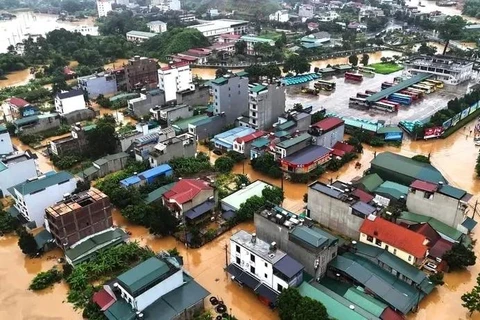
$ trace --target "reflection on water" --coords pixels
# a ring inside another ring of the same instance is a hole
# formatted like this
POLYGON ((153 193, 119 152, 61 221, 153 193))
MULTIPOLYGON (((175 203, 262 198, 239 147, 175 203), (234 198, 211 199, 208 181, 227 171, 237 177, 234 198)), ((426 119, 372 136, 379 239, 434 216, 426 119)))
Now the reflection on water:
MULTIPOLYGON (((435 11, 439 11, 446 15, 452 15, 450 16, 458 15, 462 15, 461 9, 460 5, 456 6, 448 7, 441 7, 436 5, 436 0, 408 0, 405 1, 406 5, 413 6, 417 6, 420 12, 425 13, 429 13, 435 11), (421 2, 422 6, 419 5, 421 2)), ((480 19, 472 17, 464 16, 462 17, 470 22, 477 23, 480 21, 480 19)), ((460 3, 463 1, 457 1, 460 3)))

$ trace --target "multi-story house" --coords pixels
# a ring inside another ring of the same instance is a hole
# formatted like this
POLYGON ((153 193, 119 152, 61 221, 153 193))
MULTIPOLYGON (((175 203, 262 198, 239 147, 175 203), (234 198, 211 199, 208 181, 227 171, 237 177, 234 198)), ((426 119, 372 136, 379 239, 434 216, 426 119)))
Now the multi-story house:
POLYGON ((0 198, 10 195, 9 188, 25 181, 29 179, 37 176, 37 165, 35 159, 29 151, 15 154, 8 156, 3 156, 0 160, 0 198))
POLYGON ((110 198, 95 188, 89 190, 75 195, 67 195, 60 201, 45 209, 45 229, 50 232, 59 247, 66 249, 81 240, 87 237, 112 227, 113 226, 112 213, 112 207, 110 203, 110 198))
POLYGON ((114 95, 117 91, 117 83, 116 78, 114 73, 108 73, 102 72, 82 77, 78 77, 78 87, 84 91, 88 93, 88 97, 91 99, 97 98, 100 94, 104 96, 114 95))
POLYGON ((88 144, 87 135, 88 132, 96 128, 96 125, 82 126, 79 122, 71 127, 71 136, 69 137, 60 138, 50 141, 49 151, 53 154, 59 156, 70 153, 80 153, 84 152, 88 144))
POLYGON ((170 63, 169 65, 158 69, 159 88, 164 91, 165 97, 165 102, 176 100, 178 92, 189 90, 195 90, 192 78, 192 73, 190 67, 188 63, 182 63, 176 64, 170 63))
POLYGON ((154 119, 158 121, 162 126, 170 126, 176 121, 180 119, 187 119, 193 116, 194 111, 191 105, 180 104, 178 105, 172 105, 174 106, 169 105, 162 107, 157 106, 150 109, 150 113, 154 119))
POLYGON ((315 7, 311 5, 307 4, 303 4, 299 6, 298 13, 299 17, 306 19, 313 18, 315 11, 315 7))
POLYGON ((158 33, 162 33, 166 31, 167 31, 167 25, 165 22, 158 20, 154 21, 152 21, 148 23, 147 24, 151 32, 158 33))
POLYGON ((242 35, 246 33, 248 29, 248 21, 239 20, 223 19, 215 19, 217 20, 206 21, 202 21, 202 23, 196 25, 188 26, 190 28, 194 28, 198 30, 206 37, 212 39, 217 39, 220 35, 225 34, 231 34, 242 35))
POLYGON ((173 170, 168 164, 165 164, 149 169, 138 174, 136 172, 134 175, 124 179, 119 182, 122 187, 126 188, 135 187, 139 187, 143 185, 149 185, 161 178, 171 176, 173 175, 173 170))
POLYGON ((255 52, 256 44, 265 44, 270 46, 274 46, 275 45, 275 41, 271 39, 258 37, 252 36, 243 36, 239 39, 243 42, 244 40, 247 45, 247 54, 252 55, 256 54, 258 52, 255 52))
POLYGON ((63 199, 65 195, 72 193, 76 188, 77 183, 75 179, 70 173, 61 171, 61 172, 50 173, 37 177, 33 177, 8 189, 8 190, 15 202, 13 209, 34 226, 39 227, 43 225, 44 221, 45 209, 49 206, 63 199))
POLYGON ((285 111, 285 88, 283 85, 275 84, 261 85, 263 84, 258 84, 254 85, 249 85, 249 115, 248 113, 249 120, 249 126, 257 130, 266 130, 271 128, 278 119, 285 111))
POLYGON ((55 94, 55 110, 60 114, 68 114, 75 111, 80 110, 86 109, 86 104, 83 90, 79 89, 74 90, 66 91, 55 94))
POLYGON ((157 36, 157 33, 151 32, 139 31, 133 30, 126 33, 127 42, 128 41, 129 41, 137 43, 141 43, 148 40, 153 37, 157 36))
POLYGON ((158 143, 150 153, 149 156, 149 162, 152 167, 155 167, 168 162, 173 159, 177 158, 194 157, 197 151, 197 145, 196 140, 194 136, 188 133, 185 133, 180 135, 164 140, 158 143))
POLYGON ((266 135, 266 132, 260 130, 241 137, 236 138, 233 142, 233 150, 246 156, 246 157, 250 157, 251 146, 254 140, 258 138, 262 137, 266 135))
POLYGON ((48 113, 46 114, 41 114, 17 119, 12 122, 15 127, 15 134, 33 134, 44 131, 60 127, 61 123, 59 114, 55 113, 48 113))
POLYGON ((128 64, 124 67, 127 81, 127 90, 130 91, 143 88, 150 89, 156 88, 158 85, 158 69, 156 61, 145 57, 136 56, 129 60, 128 64))
POLYGON ((276 12, 269 15, 269 20, 271 21, 284 22, 288 22, 290 18, 290 16, 288 12, 288 10, 278 10, 280 11, 276 11, 276 12))
POLYGON ((165 102, 165 95, 163 91, 159 89, 153 89, 140 94, 140 97, 128 100, 127 110, 130 115, 134 115, 138 117, 142 117, 149 114, 151 109, 157 106, 162 106, 165 102))
POLYGON ((323 230, 317 227, 313 226, 310 220, 302 218, 280 207, 275 207, 255 214, 254 221, 257 235, 261 238, 268 242, 275 242, 279 248, 284 251, 305 266, 305 271, 316 279, 324 276, 327 270, 328 263, 337 256, 338 246, 338 238, 323 230))
POLYGON ((312 136, 307 133, 304 133, 297 136, 287 140, 282 141, 276 144, 275 147, 274 155, 276 159, 281 159, 291 155, 307 147, 312 145, 312 136))
POLYGON ((322 22, 329 22, 339 18, 340 17, 338 13, 334 11, 326 11, 328 12, 321 13, 319 16, 318 20, 322 22))
POLYGON ((251 134, 255 132, 255 130, 250 128, 241 126, 242 127, 236 127, 227 131, 215 135, 212 141, 214 144, 215 148, 227 151, 233 150, 235 141, 237 139, 251 134))
POLYGON ((249 109, 249 97, 248 74, 242 72, 235 74, 226 74, 225 76, 212 80, 211 84, 213 99, 213 113, 216 115, 224 115, 226 123, 232 123, 239 117, 247 113, 249 109))
POLYGON ((6 126, 2 124, 0 124, 0 156, 9 154, 13 152, 14 151, 13 146, 10 135, 8 131, 6 126))
POLYGON ((108 15, 108 12, 112 11, 112 3, 108 0, 97 0, 96 4, 97 6, 98 18, 105 17, 108 15))
POLYGON ((451 57, 437 55, 439 56, 422 56, 416 57, 405 62, 406 71, 411 74, 414 75, 425 73, 430 74, 435 78, 451 85, 457 85, 470 79, 473 74, 473 62, 455 59, 451 57))
POLYGON ((245 285, 256 292, 263 299, 274 305, 281 291, 290 287, 298 287, 303 281, 303 272, 304 266, 284 252, 277 248, 276 242, 269 243, 257 238, 256 234, 251 234, 243 230, 240 230, 230 237, 230 263, 227 268, 228 272, 232 275, 232 280, 236 281, 243 285, 245 285))
POLYGON ((428 255, 428 247, 429 241, 425 236, 377 216, 369 215, 363 222, 359 230, 360 234, 359 241, 366 244, 384 249, 406 262, 413 265, 420 265, 428 255))
POLYGON ((339 141, 343 141, 345 128, 343 120, 339 118, 335 117, 328 117, 316 123, 311 125, 309 132, 311 135, 315 137, 315 145, 322 146, 327 148, 331 148, 339 141))
POLYGON ((5 100, 2 105, 3 112, 3 116, 6 121, 14 121, 12 120, 39 114, 38 108, 32 105, 27 101, 23 99, 15 97, 10 98, 5 100))

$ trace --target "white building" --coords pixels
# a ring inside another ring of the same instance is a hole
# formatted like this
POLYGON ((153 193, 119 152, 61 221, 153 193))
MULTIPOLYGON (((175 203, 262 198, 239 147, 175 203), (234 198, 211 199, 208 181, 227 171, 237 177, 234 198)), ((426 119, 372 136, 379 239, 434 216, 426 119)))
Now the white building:
POLYGON ((222 34, 234 34, 241 35, 247 32, 248 21, 239 20, 223 19, 208 21, 204 20, 200 21, 199 19, 200 24, 196 25, 188 26, 188 28, 194 28, 200 31, 205 37, 210 38, 216 38, 222 34))
POLYGON ((298 17, 310 19, 308 18, 313 18, 315 10, 315 7, 311 5, 305 4, 303 4, 299 6, 298 15, 300 16, 298 17))
POLYGON ((163 12, 172 10, 173 11, 180 11, 181 9, 181 4, 180 0, 151 0, 151 5, 161 9, 159 10, 163 12))
POLYGON ((176 100, 176 96, 177 92, 181 92, 187 90, 195 90, 192 78, 192 73, 188 64, 182 64, 176 65, 172 64, 158 70, 159 88, 164 91, 165 97, 165 102, 176 100))
POLYGON ((288 22, 290 17, 289 16, 288 10, 280 10, 276 12, 269 15, 269 20, 272 21, 284 22, 288 22))
POLYGON ((35 223, 36 227, 42 226, 44 222, 45 210, 48 207, 63 199, 65 195, 73 192, 76 187, 76 180, 69 172, 61 172, 48 174, 33 178, 31 178, 24 182, 16 185, 8 189, 8 191, 14 199, 15 203, 13 208, 29 222, 35 223))
POLYGON ((108 12, 112 11, 112 4, 110 1, 106 0, 97 0, 96 4, 97 4, 98 17, 106 17, 108 14, 108 12))
POLYGON ((34 158, 32 157, 30 153, 21 153, 3 157, 0 161, 0 198, 6 196, 10 195, 8 188, 9 188, 25 181, 30 178, 37 177, 37 165, 34 158))
POLYGON ((86 109, 86 105, 84 97, 84 92, 79 89, 75 89, 77 90, 65 91, 58 93, 55 97, 55 107, 56 111, 60 114, 67 114, 79 110, 86 109))
POLYGON ((11 153, 14 151, 10 135, 5 125, 1 124, 0 125, 0 155, 6 155, 11 153))
POLYGON ((115 3, 118 5, 125 5, 125 6, 129 5, 130 1, 128 0, 115 0, 115 3))
POLYGON ((260 84, 249 84, 249 126, 257 130, 266 130, 271 128, 278 119, 285 111, 285 98, 286 92, 285 87, 274 83, 266 85, 260 84))
POLYGON ((281 291, 290 287, 295 287, 299 285, 303 282, 303 272, 304 266, 284 252, 278 249, 275 242, 269 243, 257 238, 255 234, 251 234, 241 229, 230 238, 230 263, 227 269, 232 276, 232 280, 234 280, 253 289, 258 295, 274 303, 281 291))
POLYGON ((90 35, 93 36, 99 36, 98 27, 96 26, 80 25, 82 26, 78 26, 74 27, 72 31, 75 32, 81 33, 84 36, 90 35))
POLYGON ((457 85, 468 80, 470 80, 473 74, 473 62, 466 61, 449 57, 439 55, 437 56, 421 56, 405 62, 406 70, 409 74, 414 75, 425 73, 432 74, 434 78, 443 81, 448 84, 457 85))
POLYGON ((167 31, 167 25, 165 22, 158 20, 156 21, 152 21, 147 24, 151 32, 158 33, 162 33, 166 31, 167 31))
POLYGON ((275 41, 271 39, 264 38, 253 36, 242 36, 239 40, 245 41, 247 45, 247 54, 251 55, 255 54, 255 45, 258 43, 263 43, 268 45, 273 46, 275 45, 275 41))
POLYGON ((134 30, 127 32, 126 36, 127 40, 128 41, 140 43, 145 41, 153 37, 157 36, 157 33, 149 32, 137 31, 134 30))
POLYGON ((319 16, 318 20, 322 22, 329 22, 339 18, 340 17, 338 13, 334 11, 328 11, 324 13, 323 13, 319 16))

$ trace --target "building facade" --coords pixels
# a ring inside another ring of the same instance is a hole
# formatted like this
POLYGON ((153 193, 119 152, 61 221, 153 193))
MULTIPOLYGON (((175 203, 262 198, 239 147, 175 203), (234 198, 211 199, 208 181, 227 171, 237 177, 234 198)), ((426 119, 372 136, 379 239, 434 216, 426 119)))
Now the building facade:
POLYGON ((130 115, 134 115, 138 117, 142 117, 150 114, 150 110, 155 107, 163 105, 165 102, 165 95, 163 91, 159 89, 154 89, 140 94, 140 97, 128 100, 127 105, 127 110, 130 115))
POLYGON ((269 15, 269 20, 272 21, 284 22, 288 22, 290 17, 288 11, 289 10, 278 10, 280 11, 276 11, 276 12, 269 15))
POLYGON ((45 229, 50 232, 58 246, 65 249, 87 237, 112 227, 113 223, 111 212, 112 208, 109 197, 104 194, 95 188, 89 190, 75 195, 66 195, 64 199, 45 209, 45 229))
POLYGON ((13 152, 14 151, 13 146, 10 135, 5 125, 1 124, 0 125, 0 156, 9 154, 13 152))
POLYGON ((108 15, 108 12, 112 11, 112 4, 110 1, 106 0, 97 0, 96 4, 97 6, 98 18, 105 17, 108 15))
POLYGON ((194 136, 188 133, 185 133, 169 139, 159 142, 149 154, 149 162, 152 167, 155 167, 160 165, 166 163, 175 158, 183 158, 194 157, 196 153, 197 147, 196 138, 195 140, 194 136))
POLYGON ((275 41, 271 39, 264 38, 252 36, 243 36, 239 39, 247 44, 247 54, 252 55, 256 54, 255 50, 256 44, 265 44, 270 46, 274 46, 275 45, 275 41))
POLYGON ((182 64, 170 64, 167 66, 158 69, 159 88, 164 91, 165 97, 165 102, 176 100, 177 93, 187 90, 195 90, 192 78, 192 73, 189 64, 184 63, 182 64))
POLYGON ((407 61, 405 65, 406 71, 413 75, 424 73, 432 74, 433 78, 443 81, 448 84, 457 85, 469 80, 472 76, 473 72, 473 62, 466 61, 459 59, 455 59, 451 57, 443 56, 437 55, 439 56, 424 56, 416 57, 407 61))
POLYGON ((191 179, 182 179, 175 184, 169 191, 163 194, 163 204, 171 209, 175 214, 177 218, 183 218, 184 213, 191 209, 196 207, 210 200, 214 200, 214 190, 206 181, 191 179))
POLYGON ((260 85, 249 85, 249 115, 250 121, 249 123, 251 127, 257 130, 266 130, 271 128, 278 119, 285 111, 285 86, 277 84, 260 85))
POLYGON ((151 32, 139 31, 133 30, 126 33, 127 42, 128 41, 137 43, 141 43, 150 39, 151 38, 155 37, 157 34, 158 33, 151 32))
POLYGON ((162 126, 171 126, 175 122, 180 119, 187 119, 193 116, 194 111, 191 105, 179 104, 177 105, 159 107, 157 106, 150 109, 150 113, 153 119, 157 120, 162 126))
POLYGON ((248 29, 248 21, 239 20, 223 19, 215 19, 217 20, 205 21, 201 21, 201 23, 196 25, 188 26, 188 28, 194 28, 201 32, 204 36, 211 39, 215 39, 224 34, 231 34, 242 35, 246 33, 248 29))
POLYGON ((167 25, 166 23, 162 21, 156 20, 157 21, 152 21, 148 23, 147 24, 151 32, 158 33, 162 33, 166 31, 167 31, 167 25))
POLYGON ((86 104, 83 90, 79 89, 74 90, 57 93, 55 97, 55 110, 60 114, 68 114, 75 111, 80 110, 86 109, 86 104))
POLYGON ((61 123, 59 114, 55 113, 48 114, 43 114, 26 117, 19 119, 17 119, 12 122, 14 125, 16 130, 15 131, 16 134, 33 134, 44 131, 60 127, 61 123))
POLYGON ((299 6, 298 13, 299 17, 309 19, 309 18, 313 18, 315 11, 315 7, 311 5, 305 4, 303 4, 299 6))
POLYGON ((213 106, 215 115, 224 115, 227 123, 232 123, 239 117, 248 112, 249 104, 249 95, 248 76, 243 73, 238 73, 234 75, 229 74, 211 81, 211 85, 213 97, 213 106))
POLYGON ((315 137, 315 144, 321 146, 328 148, 332 148, 336 143, 343 140, 345 128, 343 120, 339 118, 333 117, 329 117, 318 122, 312 125, 309 131, 310 134, 315 137))
POLYGON ((156 88, 158 85, 158 80, 157 63, 155 60, 144 57, 136 56, 129 60, 128 64, 124 67, 127 81, 127 91, 130 91, 143 88, 150 89, 156 88))
POLYGON ((3 156, 0 160, 0 198, 10 195, 9 191, 8 189, 16 185, 26 181, 31 178, 36 177, 38 173, 37 169, 37 165, 35 160, 29 152, 23 152, 7 156, 3 156))
POLYGON ((84 91, 88 93, 88 97, 91 99, 97 98, 100 95, 108 96, 117 93, 117 84, 115 74, 111 73, 102 73, 104 72, 77 78, 79 88, 84 91))

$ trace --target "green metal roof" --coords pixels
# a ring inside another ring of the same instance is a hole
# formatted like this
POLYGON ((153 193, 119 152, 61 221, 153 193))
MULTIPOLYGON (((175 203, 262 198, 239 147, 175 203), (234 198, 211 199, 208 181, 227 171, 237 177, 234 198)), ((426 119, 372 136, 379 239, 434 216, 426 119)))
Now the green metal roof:
POLYGON ((244 188, 237 191, 222 199, 220 201, 230 207, 235 211, 240 209, 240 206, 253 196, 257 196, 261 197, 263 190, 267 187, 273 187, 272 185, 267 183, 260 180, 258 180, 248 185, 244 188))
POLYGON ((46 244, 53 241, 52 235, 46 230, 42 230, 42 231, 35 235, 34 238, 37 244, 37 248, 39 249, 43 249, 46 244))
POLYGON ((283 131, 276 131, 275 134, 276 137, 281 138, 286 137, 290 135, 291 134, 287 131, 281 130, 283 131))
POLYGON ((159 199, 163 196, 163 194, 170 190, 175 184, 176 183, 172 183, 165 185, 158 188, 148 194, 144 201, 145 201, 146 204, 149 204, 159 199))
POLYGON ((222 85, 228 82, 228 80, 227 79, 223 77, 221 77, 211 80, 211 83, 218 85, 222 85))
POLYGON ((319 73, 324 73, 335 72, 336 70, 332 68, 328 67, 323 68, 319 69, 319 73))
POLYGON ((9 188, 9 192, 14 195, 13 189, 17 190, 17 191, 23 195, 31 194, 42 190, 54 185, 62 183, 74 178, 70 173, 64 171, 60 171, 51 175, 45 176, 32 181, 26 181, 13 187, 9 188))
POLYGON ((298 136, 294 138, 278 143, 277 146, 278 147, 285 149, 289 148, 297 144, 307 140, 311 139, 311 137, 308 133, 304 133, 304 134, 298 136))
POLYGON ((7 132, 7 129, 5 125, 4 124, 0 124, 0 133, 2 133, 7 132))
POLYGON ((155 257, 152 257, 124 273, 118 276, 118 280, 122 282, 126 287, 127 290, 135 297, 141 290, 155 282, 159 281, 162 277, 170 271, 170 267, 163 261, 155 257))
POLYGON ((158 35, 157 33, 147 32, 141 31, 137 31, 134 30, 127 32, 126 36, 137 36, 151 38, 158 35))
POLYGON ((329 316, 335 319, 356 320, 365 320, 367 319, 336 300, 330 296, 317 289, 311 285, 305 282, 303 282, 301 286, 298 288, 301 295, 312 299, 318 301, 324 305, 328 312, 329 316))
POLYGON ((8 168, 1 160, 0 163, 0 172, 6 170, 8 168))
POLYGON ((452 186, 450 185, 444 185, 437 191, 443 194, 459 200, 463 198, 467 193, 466 191, 452 186))
POLYGON ((136 312, 132 309, 131 305, 127 303, 124 299, 119 299, 105 311, 104 314, 109 320, 134 320, 136 317, 136 312))
POLYGON ((78 176, 83 178, 84 176, 88 177, 98 172, 100 170, 93 166, 90 166, 78 174, 78 176))
POLYGON ((251 36, 243 36, 239 39, 246 41, 253 42, 270 43, 274 43, 275 41, 271 39, 259 37, 251 36))
POLYGON ((248 72, 244 71, 241 71, 235 74, 238 76, 241 77, 247 77, 249 75, 248 72))
POLYGON ((260 85, 257 85, 251 88, 250 91, 254 92, 255 93, 261 92, 262 91, 268 87, 263 85, 258 84, 260 85))
POLYGON ((270 140, 266 138, 261 137, 256 139, 252 142, 251 146, 257 148, 261 148, 267 146, 269 144, 270 140))
POLYGON ((386 127, 380 127, 377 131, 378 134, 393 133, 402 133, 402 129, 396 126, 390 126, 386 127))
POLYGON ((385 194, 389 195, 395 199, 400 199, 402 195, 403 196, 405 197, 408 193, 409 189, 408 187, 391 181, 386 181, 383 183, 372 192, 378 193, 385 194))
POLYGON ((83 128, 84 131, 87 132, 91 130, 96 128, 96 125, 94 124, 90 124, 92 125, 88 125, 84 127, 83 128))
POLYGON ((320 229, 315 227, 309 228, 305 226, 299 226, 292 229, 291 233, 295 238, 300 240, 315 248, 327 247, 334 243, 338 241, 338 239, 332 235, 320 229))
POLYGON ((370 174, 363 177, 360 182, 368 192, 372 192, 377 188, 383 183, 383 181, 378 174, 370 174))
POLYGON ((416 223, 428 223, 435 230, 439 233, 442 234, 455 241, 459 241, 462 237, 463 234, 461 232, 434 218, 406 211, 403 211, 400 216, 399 219, 416 223))
POLYGON ((422 73, 401 82, 396 85, 393 86, 385 89, 381 91, 366 98, 366 101, 371 103, 372 102, 376 102, 387 97, 392 94, 425 80, 431 77, 433 75, 429 74, 425 73, 425 74, 422 73))
POLYGON ((353 68, 351 65, 347 64, 342 64, 344 65, 337 65, 333 66, 333 69, 340 70, 349 70, 353 68))
POLYGON ((189 123, 195 126, 199 126, 207 124, 211 122, 219 116, 217 115, 218 116, 207 117, 197 121, 189 123))
MULTIPOLYGON (((169 306, 173 307, 177 312, 179 314, 183 313, 186 309, 194 305, 199 301, 202 300, 209 295, 209 292, 192 279, 185 284, 178 288, 164 295, 161 299, 167 302, 169 306)), ((156 316, 154 320, 159 320, 156 316)))
POLYGON ((38 115, 34 115, 32 116, 26 117, 14 120, 13 123, 14 125, 19 126, 20 126, 31 123, 38 121, 39 118, 38 115))
POLYGON ((187 130, 188 128, 188 124, 208 118, 208 115, 204 114, 200 114, 202 115, 199 115, 184 119, 177 121, 173 123, 173 126, 177 127, 181 130, 187 130))
POLYGON ((296 123, 292 119, 281 124, 276 127, 276 130, 279 131, 287 130, 294 127, 296 123))
POLYGON ((344 296, 346 299, 359 306, 375 316, 379 317, 388 306, 369 295, 365 294, 365 293, 362 287, 356 288, 350 287, 344 296))

